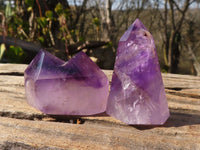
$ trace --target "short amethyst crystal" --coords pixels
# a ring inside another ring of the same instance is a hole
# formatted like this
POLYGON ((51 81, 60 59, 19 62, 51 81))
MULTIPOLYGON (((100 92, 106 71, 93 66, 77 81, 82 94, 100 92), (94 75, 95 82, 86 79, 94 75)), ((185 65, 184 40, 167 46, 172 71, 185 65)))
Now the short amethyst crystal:
POLYGON ((124 34, 121 38, 119 42, 116 60, 115 62, 114 71, 112 79, 111 88, 110 94, 108 99, 107 110, 106 109, 107 114, 116 118, 127 124, 155 125, 159 125, 164 123, 168 119, 169 115, 169 111, 166 96, 164 89, 163 83, 156 51, 154 41, 152 36, 138 18, 135 21, 124 34))
POLYGON ((91 115, 101 113, 105 111, 107 102, 109 82, 106 76, 96 64, 92 62, 88 56, 84 53, 80 52, 67 62, 61 60, 47 52, 42 49, 33 60, 30 64, 25 71, 25 85, 26 97, 29 104, 38 109, 44 113, 48 114, 69 115, 91 115))

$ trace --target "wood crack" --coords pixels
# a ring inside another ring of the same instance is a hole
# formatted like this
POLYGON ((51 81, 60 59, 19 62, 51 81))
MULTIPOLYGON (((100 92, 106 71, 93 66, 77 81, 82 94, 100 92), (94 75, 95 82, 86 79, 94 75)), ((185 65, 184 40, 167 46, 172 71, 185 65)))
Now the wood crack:
POLYGON ((46 146, 38 148, 30 145, 18 142, 5 142, 2 144, 0 144, 0 149, 3 150, 51 150, 49 149, 58 150, 65 150, 63 149, 54 147, 50 147, 46 146))
POLYGON ((180 92, 182 91, 178 92, 180 91, 166 90, 166 93, 178 96, 185 97, 200 99, 200 95, 198 94, 186 93, 180 92))
POLYGON ((16 72, 4 72, 6 73, 0 72, 0 75, 4 75, 15 76, 24 76, 24 73, 16 72))

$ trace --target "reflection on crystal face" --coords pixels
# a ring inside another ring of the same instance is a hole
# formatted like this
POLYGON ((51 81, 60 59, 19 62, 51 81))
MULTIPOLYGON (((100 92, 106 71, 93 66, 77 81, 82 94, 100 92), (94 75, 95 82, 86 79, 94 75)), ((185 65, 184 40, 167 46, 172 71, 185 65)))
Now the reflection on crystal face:
POLYGON ((115 63, 113 76, 111 85, 111 89, 109 97, 106 111, 109 115, 114 117, 120 120, 125 123, 130 124, 141 124, 148 125, 155 124, 159 125, 165 122, 169 116, 169 111, 160 70, 157 56, 153 39, 152 35, 150 34, 141 22, 137 19, 129 28, 124 34, 121 38, 118 45, 118 49, 115 63))
POLYGON ((25 71, 25 86, 27 102, 34 107, 47 114, 73 115, 91 115, 101 113, 105 111, 107 102, 109 81, 106 76, 95 63, 93 63, 85 53, 81 52, 67 62, 67 63, 59 59, 47 52, 42 49, 38 54, 33 60, 30 64, 25 71))

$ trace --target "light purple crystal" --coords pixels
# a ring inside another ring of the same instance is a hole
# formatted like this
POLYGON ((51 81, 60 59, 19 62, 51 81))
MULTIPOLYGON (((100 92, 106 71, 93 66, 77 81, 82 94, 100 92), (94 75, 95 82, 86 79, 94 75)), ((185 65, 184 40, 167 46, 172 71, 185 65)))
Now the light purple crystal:
POLYGON ((25 71, 25 87, 27 102, 34 107, 47 114, 70 115, 91 115, 101 113, 105 111, 107 102, 109 82, 106 76, 96 64, 92 62, 88 56, 84 53, 80 52, 67 62, 61 60, 47 52, 42 49, 33 60, 30 64, 25 71))
POLYGON ((120 120, 125 123, 130 124, 153 125, 153 124, 158 125, 162 124, 166 121, 169 116, 169 111, 165 92, 156 51, 154 41, 152 36, 138 18, 135 21, 124 34, 121 38, 119 42, 116 60, 115 62, 114 71, 112 79, 111 88, 106 111, 108 115, 112 116, 120 120))

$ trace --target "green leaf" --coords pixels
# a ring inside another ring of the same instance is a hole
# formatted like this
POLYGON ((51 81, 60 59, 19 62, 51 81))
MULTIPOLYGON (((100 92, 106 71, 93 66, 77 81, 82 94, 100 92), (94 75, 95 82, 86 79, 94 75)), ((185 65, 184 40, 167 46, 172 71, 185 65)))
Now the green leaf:
POLYGON ((33 10, 33 8, 31 6, 27 8, 28 13, 29 12, 33 10))
POLYGON ((9 62, 14 63, 22 63, 24 60, 26 56, 26 55, 21 47, 15 46, 13 46, 11 45, 8 50, 7 52, 6 50, 6 55, 9 61, 9 62))
POLYGON ((67 21, 69 19, 70 11, 69 9, 65 9, 63 13, 63 14, 67 21))
POLYGON ((55 8, 55 12, 59 15, 61 15, 63 12, 63 8, 62 4, 58 3, 55 8))
POLYGON ((163 69, 161 69, 162 74, 163 73, 167 73, 167 70, 163 69))
POLYGON ((37 20, 38 24, 43 28, 47 26, 48 22, 46 18, 44 17, 38 17, 37 20))
POLYGON ((108 48, 112 47, 113 45, 111 41, 110 40, 106 46, 108 48))
POLYGON ((86 41, 85 40, 84 37, 79 37, 79 41, 82 42, 86 41))
POLYGON ((6 19, 7 19, 13 15, 12 8, 11 7, 11 3, 9 3, 11 2, 7 3, 5 11, 5 15, 6 19))
POLYGON ((41 35, 38 39, 40 42, 40 43, 44 43, 44 39, 41 35))
POLYGON ((46 11, 45 14, 46 17, 52 20, 53 18, 53 12, 51 11, 46 11))
POLYGON ((4 43, 2 43, 0 47, 0 60, 1 60, 6 49, 6 48, 4 43))
POLYGON ((98 18, 97 17, 93 18, 93 21, 92 21, 95 26, 99 27, 100 26, 100 22, 98 18))
POLYGON ((34 5, 34 0, 25 0, 25 2, 28 6, 33 7, 34 5))

